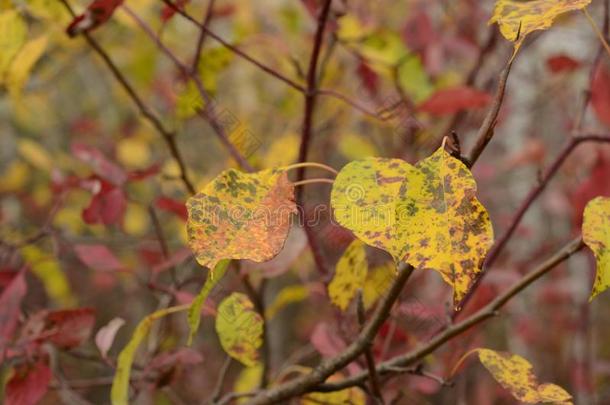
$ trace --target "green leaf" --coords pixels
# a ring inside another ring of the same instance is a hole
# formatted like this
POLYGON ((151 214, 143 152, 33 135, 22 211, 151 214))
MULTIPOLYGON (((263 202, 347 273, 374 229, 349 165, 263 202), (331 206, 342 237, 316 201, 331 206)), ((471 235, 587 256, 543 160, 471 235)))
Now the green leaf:
POLYGON ((279 253, 283 246, 289 231, 292 214, 296 212, 296 206, 294 200, 294 186, 289 180, 284 169, 271 169, 253 173, 244 173, 230 169, 223 172, 211 182, 199 193, 187 201, 188 218, 187 225, 189 244, 199 264, 212 268, 222 259, 247 259, 257 262, 270 260, 279 253))
POLYGON ((396 214, 398 226, 396 238, 404 242, 402 246, 402 259, 417 269, 432 269, 440 272, 444 280, 454 288, 454 303, 459 302, 467 292, 480 269, 485 256, 493 243, 493 230, 487 211, 476 198, 476 183, 467 167, 459 160, 452 157, 441 147, 431 156, 419 162, 416 166, 416 171, 409 174, 403 184, 400 192, 401 197, 396 214))
POLYGON ((584 216, 582 229, 583 239, 586 245, 594 252, 597 265, 596 277, 590 298, 590 302, 596 296, 610 287, 610 198, 606 197, 597 197, 589 202, 584 211, 584 216))
POLYGON ((354 161, 344 166, 335 179, 331 194, 331 203, 333 210, 333 214, 338 223, 350 230, 361 240, 367 244, 388 251, 398 262, 402 257, 403 243, 396 239, 396 208, 402 183, 407 176, 417 174, 415 168, 401 159, 368 158, 362 160, 354 161))
POLYGON ((215 324, 217 333, 219 337, 221 345, 227 354, 249 367, 256 366, 259 357, 258 348, 262 345, 263 325, 263 318, 254 310, 254 306, 247 296, 241 293, 233 293, 222 301, 218 308, 218 313, 215 324))
POLYGON ((224 276, 230 263, 230 260, 221 260, 216 266, 213 271, 211 269, 208 273, 207 279, 198 295, 195 297, 190 306, 188 312, 189 336, 187 345, 191 345, 195 334, 197 333, 200 323, 202 306, 212 290, 224 276))
POLYGON ((367 274, 368 266, 364 244, 361 240, 355 239, 348 247, 339 260, 337 264, 334 277, 328 286, 328 292, 331 302, 342 310, 345 311, 352 300, 356 295, 359 289, 363 289, 367 274))
POLYGON ((140 345, 149 333, 153 323, 155 321, 170 314, 180 312, 188 309, 189 305, 182 305, 159 310, 153 313, 144 318, 137 326, 133 334, 131 339, 118 356, 117 367, 113 381, 111 392, 111 401, 113 405, 127 405, 129 397, 129 384, 132 364, 137 350, 140 345))

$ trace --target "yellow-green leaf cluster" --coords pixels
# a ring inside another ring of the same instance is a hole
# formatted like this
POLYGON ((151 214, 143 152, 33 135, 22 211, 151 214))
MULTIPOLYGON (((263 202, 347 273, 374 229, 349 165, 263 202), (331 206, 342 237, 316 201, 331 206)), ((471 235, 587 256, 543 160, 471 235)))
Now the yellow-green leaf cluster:
POLYGON ((473 350, 478 354, 479 359, 484 366, 492 375, 495 380, 512 394, 515 398, 524 403, 534 404, 539 403, 568 403, 573 397, 561 387, 557 385, 548 383, 539 384, 531 365, 528 361, 520 356, 506 353, 498 352, 488 349, 481 348, 473 350))
POLYGON ((461 300, 472 284, 493 241, 493 231, 487 211, 476 197, 476 183, 467 167, 459 160, 451 156, 441 147, 433 155, 413 166, 399 159, 369 158, 349 163, 338 174, 332 189, 331 200, 334 216, 339 223, 353 232, 361 240, 369 245, 388 251, 397 261, 404 261, 419 269, 432 269, 440 272, 444 280, 454 288, 454 302, 461 300))
POLYGON ((606 197, 597 197, 589 202, 585 208, 582 231, 584 241, 595 254, 597 268, 595 280, 590 298, 591 301, 595 296, 604 291, 610 286, 610 198, 606 197))
POLYGON ((247 259, 257 262, 261 262, 269 260, 279 253, 283 246, 290 228, 291 215, 296 211, 294 199, 294 186, 289 180, 284 169, 271 169, 253 173, 243 173, 233 169, 229 169, 220 174, 199 193, 187 201, 188 216, 187 229, 189 244, 199 264, 212 268, 222 259, 247 259))
POLYGON ((263 326, 263 318, 256 312, 252 303, 246 295, 239 293, 233 293, 221 302, 219 306, 215 324, 216 330, 223 348, 227 354, 250 368, 256 365, 259 357, 258 350, 262 343, 263 326))
POLYGON ((363 287, 366 279, 368 267, 364 243, 356 238, 348 247, 339 260, 337 264, 334 277, 328 286, 328 291, 331 302, 344 311, 345 311, 352 300, 363 287))
POLYGON ((591 0, 534 0, 530 1, 498 0, 496 3, 493 15, 488 23, 498 23, 501 33, 506 39, 515 43, 515 48, 518 49, 527 35, 536 30, 544 30, 550 28, 556 18, 561 14, 571 11, 581 9, 590 4, 591 0))

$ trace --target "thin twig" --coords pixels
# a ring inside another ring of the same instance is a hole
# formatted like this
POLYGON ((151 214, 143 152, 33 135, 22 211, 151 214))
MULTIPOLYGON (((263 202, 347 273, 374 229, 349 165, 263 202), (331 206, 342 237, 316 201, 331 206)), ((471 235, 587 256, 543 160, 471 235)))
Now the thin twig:
POLYGON ((508 77, 515 57, 511 57, 500 74, 497 89, 491 107, 486 116, 476 136, 477 140, 468 158, 469 168, 474 165, 493 136, 494 130, 501 107, 503 103, 508 77))
POLYGON ((532 188, 522 203, 512 219, 508 228, 497 241, 489 252, 485 261, 484 269, 479 274, 475 281, 463 299, 458 305, 459 310, 453 313, 452 318, 455 319, 463 310, 477 289, 488 270, 495 262, 518 227, 521 221, 530 207, 547 187, 549 183, 556 174, 562 165, 575 149, 579 145, 586 142, 597 142, 610 143, 610 134, 608 135, 584 135, 571 137, 559 154, 548 168, 542 175, 537 185, 532 188))
POLYGON ((220 398, 222 393, 222 389, 224 385, 228 372, 232 362, 231 356, 227 355, 224 363, 220 370, 211 399, 208 403, 215 404, 220 398))
MULTIPOLYGON (((377 371, 380 376, 394 376, 396 367, 404 368, 420 361, 445 343, 476 325, 496 315, 501 308, 511 299, 527 287, 584 247, 582 240, 579 236, 567 244, 551 257, 542 263, 490 303, 462 321, 452 325, 429 341, 418 346, 409 352, 386 361, 377 366, 377 371)), ((361 384, 368 378, 368 371, 364 371, 337 382, 327 383, 323 385, 326 392, 341 390, 361 384)), ((268 404, 273 402, 257 402, 257 404, 268 404)))
POLYGON ((398 274, 387 294, 378 305, 370 320, 354 341, 340 354, 323 362, 311 372, 282 384, 269 389, 260 393, 247 404, 254 405, 281 403, 288 399, 311 391, 318 385, 324 382, 328 377, 346 366, 363 353, 367 346, 371 344, 381 327, 387 319, 393 306, 414 269, 412 266, 402 263, 398 267, 398 274))
POLYGON ((213 16, 213 11, 215 4, 215 0, 209 0, 208 5, 206 9, 199 35, 193 61, 192 64, 191 71, 193 74, 197 74, 199 67, 203 46, 207 35, 207 28, 211 21, 213 16))
MULTIPOLYGON (((195 189, 188 175, 185 162, 178 148, 175 138, 175 134, 167 129, 165 127, 161 121, 144 102, 114 62, 109 55, 89 33, 84 32, 83 35, 87 42, 102 59, 114 76, 136 105, 144 118, 149 121, 165 141, 172 156, 178 165, 181 179, 190 194, 195 194, 195 189)), ((75 13, 67 0, 60 0, 70 14, 74 17, 75 13)))
POLYGON ((263 320, 262 331, 262 350, 261 348, 262 355, 261 362, 263 366, 263 369, 259 386, 261 389, 266 387, 268 383, 270 367, 270 350, 268 338, 268 323, 265 319, 265 305, 264 296, 266 281, 265 277, 262 279, 259 290, 255 289, 248 274, 243 274, 241 278, 244 286, 253 303, 256 310, 263 320))
MULTIPOLYGON (((371 345, 369 344, 364 351, 365 358, 369 375, 369 379, 371 387, 371 390, 377 402, 383 405, 384 403, 383 397, 380 386, 379 379, 376 370, 374 357, 371 349, 371 345)), ((357 306, 357 315, 361 331, 364 326, 366 321, 363 298, 361 290, 358 295, 357 306)))

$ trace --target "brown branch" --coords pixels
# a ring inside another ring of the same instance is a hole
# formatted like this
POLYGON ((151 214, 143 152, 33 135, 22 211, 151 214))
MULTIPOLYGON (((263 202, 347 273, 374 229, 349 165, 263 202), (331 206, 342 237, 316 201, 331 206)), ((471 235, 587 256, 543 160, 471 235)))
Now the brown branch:
MULTIPOLYGON (((197 74, 198 69, 205 39, 207 35, 207 30, 201 27, 200 31, 195 52, 194 57, 192 64, 191 71, 193 74, 197 74)), ((213 11, 215 4, 215 0, 209 0, 202 23, 202 27, 207 28, 211 21, 213 16, 213 11)))
POLYGON ((500 74, 498 82, 498 86, 490 109, 477 133, 477 140, 468 158, 469 166, 470 168, 474 165, 493 136, 494 130, 501 107, 503 103, 508 77, 514 60, 512 55, 505 67, 500 74))
MULTIPOLYGON (((582 240, 579 236, 567 244, 551 257, 542 263, 490 303, 469 317, 458 323, 452 325, 429 341, 420 345, 406 354, 397 356, 377 366, 377 373, 382 376, 397 376, 397 367, 404 368, 420 361, 445 343, 476 325, 496 315, 501 308, 512 298, 527 287, 584 247, 582 240)), ((362 384, 368 377, 368 372, 364 371, 355 375, 337 382, 327 383, 314 389, 322 389, 326 392, 336 391, 362 384)), ((272 403, 270 402, 258 402, 262 403, 272 403)))
POLYGON ((223 128, 218 121, 214 114, 214 102, 211 97, 205 89, 197 72, 190 69, 179 60, 163 43, 160 39, 144 21, 127 6, 122 6, 126 12, 140 27, 151 39, 158 47, 176 66, 180 70, 181 74, 192 79, 196 87, 198 92, 205 102, 205 108, 197 111, 198 114, 209 123, 220 141, 240 167, 250 172, 254 170, 246 159, 230 140, 223 128))
POLYGON ((231 356, 227 355, 224 363, 219 373, 217 381, 214 388, 212 396, 209 402, 212 404, 217 403, 220 398, 227 374, 232 362, 231 356))
POLYGON ((354 342, 347 347, 342 353, 332 358, 325 360, 310 373, 296 378, 285 383, 262 392, 249 402, 250 405, 257 405, 279 403, 295 396, 310 392, 318 385, 322 383, 330 376, 346 366, 363 353, 367 346, 372 343, 379 330, 388 317, 393 306, 414 269, 409 265, 401 263, 398 268, 398 274, 387 294, 378 305, 370 321, 359 334, 354 342))
MULTIPOLYGON (((364 351, 365 358, 369 374, 369 378, 372 392, 377 402, 383 405, 384 404, 383 395, 382 395, 378 376, 376 370, 375 364, 375 360, 371 349, 371 345, 369 344, 364 351)), ((362 329, 366 321, 364 304, 362 294, 361 290, 358 295, 357 308, 357 315, 359 324, 362 329)))
MULTIPOLYGON (((177 6, 169 0, 162 0, 165 4, 188 21, 197 26, 203 31, 205 31, 207 35, 238 56, 252 64, 271 76, 283 82, 290 87, 302 93, 307 93, 306 87, 289 78, 283 74, 259 61, 235 46, 226 41, 221 37, 212 31, 206 26, 198 21, 185 11, 177 6)), ((349 105, 359 111, 378 120, 384 121, 385 119, 381 117, 377 114, 364 106, 344 95, 334 90, 328 89, 319 89, 315 92, 321 95, 335 98, 349 105)))
POLYGON ((455 319, 464 308, 471 298, 485 276, 489 272, 486 269, 490 268, 495 262, 518 227, 522 219, 531 206, 545 189, 556 174, 562 165, 575 149, 579 145, 586 142, 597 142, 610 143, 610 134, 608 135, 582 135, 572 136, 552 163, 542 175, 537 185, 532 188, 521 204, 506 230, 493 246, 486 259, 484 268, 479 275, 466 295, 458 305, 459 311, 455 311, 451 318, 455 319))
MULTIPOLYGON (((90 34, 84 31, 83 35, 87 42, 102 59, 114 76, 136 105, 144 118, 149 121, 165 141, 172 156, 178 165, 181 179, 187 189, 191 194, 195 194, 195 189, 188 175, 185 163, 176 143, 175 134, 167 129, 165 127, 159 118, 147 106, 108 54, 90 34)), ((60 0, 71 15, 75 16, 74 11, 67 0, 60 0)))

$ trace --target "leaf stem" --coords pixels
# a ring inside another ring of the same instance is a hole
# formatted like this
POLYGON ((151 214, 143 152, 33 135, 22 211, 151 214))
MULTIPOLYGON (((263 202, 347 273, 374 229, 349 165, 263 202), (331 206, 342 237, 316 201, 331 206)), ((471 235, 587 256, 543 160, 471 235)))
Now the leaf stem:
POLYGON ((312 184, 322 184, 320 183, 329 184, 334 184, 334 180, 322 178, 315 178, 311 179, 307 179, 292 183, 295 187, 300 186, 312 184))
POLYGON ((339 174, 338 173, 335 169, 327 165, 321 163, 309 162, 300 162, 302 163, 297 163, 284 167, 287 170, 291 170, 299 168, 306 167, 319 168, 325 170, 334 174, 335 175, 339 174))
POLYGON ((610 46, 606 40, 603 33, 601 31, 597 26, 595 22, 592 17, 588 11, 586 7, 582 9, 583 13, 587 19, 591 26, 594 31, 598 37, 601 43, 605 49, 609 56, 610 56, 610 46))

